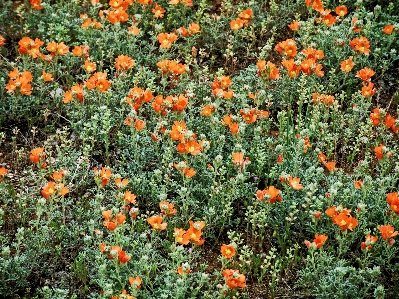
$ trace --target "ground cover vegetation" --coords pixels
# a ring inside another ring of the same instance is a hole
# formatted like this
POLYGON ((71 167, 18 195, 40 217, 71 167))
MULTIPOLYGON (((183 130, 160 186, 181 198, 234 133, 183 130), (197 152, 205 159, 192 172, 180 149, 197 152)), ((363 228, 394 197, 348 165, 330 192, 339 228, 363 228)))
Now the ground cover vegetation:
POLYGON ((5 0, 0 2, 0 296, 10 298, 182 298, 395 298, 399 291, 399 196, 398 92, 399 76, 399 5, 397 1, 301 0, 242 1, 226 0, 36 0, 14 1, 5 0))

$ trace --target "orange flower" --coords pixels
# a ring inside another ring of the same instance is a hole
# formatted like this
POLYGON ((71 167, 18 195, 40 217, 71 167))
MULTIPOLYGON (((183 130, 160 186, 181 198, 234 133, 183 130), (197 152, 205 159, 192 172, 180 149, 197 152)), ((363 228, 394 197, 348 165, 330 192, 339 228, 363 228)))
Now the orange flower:
POLYGON ((154 3, 154 8, 152 9, 153 17, 156 18, 162 18, 164 17, 164 13, 166 12, 164 8, 158 4, 156 3, 154 3))
POLYGON ((102 211, 102 215, 104 218, 103 225, 109 229, 110 231, 114 231, 117 227, 119 223, 120 224, 124 222, 126 218, 124 215, 120 214, 116 217, 115 216, 111 219, 112 210, 104 210, 106 211, 102 211))
POLYGON ((269 61, 267 62, 263 60, 261 60, 257 62, 258 71, 258 75, 261 76, 265 76, 266 79, 279 79, 279 72, 277 68, 274 64, 269 61))
POLYGON ((321 235, 315 234, 315 238, 313 242, 311 243, 307 240, 304 241, 305 244, 309 249, 310 247, 315 248, 321 248, 328 238, 329 237, 325 235, 321 235))
POLYGON ((399 234, 398 231, 395 231, 394 227, 390 225, 384 225, 382 226, 378 226, 378 228, 380 232, 382 235, 383 240, 387 241, 391 246, 392 246, 394 242, 393 237, 397 236, 399 234))
POLYGON ((304 153, 306 153, 309 148, 312 148, 312 146, 310 142, 308 137, 306 137, 302 140, 304 140, 304 153))
POLYGON ((49 52, 54 53, 57 51, 57 47, 58 45, 57 43, 53 41, 54 42, 50 42, 47 46, 46 48, 49 52))
POLYGON ((203 244, 205 240, 201 238, 202 234, 202 230, 205 226, 205 222, 201 221, 198 221, 194 222, 191 220, 188 222, 190 223, 190 227, 187 231, 186 233, 190 240, 191 240, 197 245, 201 245, 203 244))
POLYGON ((126 191, 125 190, 124 197, 125 202, 131 204, 129 203, 134 204, 136 203, 136 195, 130 192, 131 191, 126 191))
POLYGON ((331 15, 332 14, 328 14, 323 17, 322 22, 326 25, 330 27, 331 26, 336 22, 336 18, 331 15))
POLYGON ((394 29, 394 25, 390 24, 391 25, 386 25, 383 29, 382 31, 386 34, 388 34, 388 35, 392 33, 394 29))
POLYGON ((288 26, 291 30, 295 31, 299 29, 299 24, 298 20, 294 20, 293 22, 288 25, 288 26))
POLYGON ((354 182, 354 187, 357 189, 361 189, 361 188, 363 184, 364 183, 360 180, 354 182))
POLYGON ((42 79, 47 82, 55 80, 53 79, 55 78, 53 78, 51 73, 47 73, 44 71, 42 71, 42 79))
MULTIPOLYGON (((185 162, 181 162, 178 164, 174 163, 174 167, 181 172, 187 177, 189 178, 193 177, 196 173, 195 169, 186 167, 186 163, 185 162)), ((182 153, 185 153, 186 151, 184 144, 183 143, 184 149, 180 150, 178 147, 178 151, 182 153)))
POLYGON ((203 149, 200 143, 199 143, 194 140, 188 141, 190 142, 185 143, 185 148, 186 152, 194 156, 200 153, 201 153, 202 149, 203 149))
MULTIPOLYGON (((137 0, 138 3, 144 5, 151 5, 152 4, 152 0, 137 0)), ((133 2, 132 0, 131 2, 133 2)))
POLYGON ((306 59, 316 60, 314 61, 320 60, 324 58, 324 52, 322 50, 318 50, 314 49, 311 47, 308 48, 303 50, 302 49, 302 54, 303 52, 306 56, 306 59))
POLYGON ((32 88, 31 84, 26 83, 22 83, 20 87, 20 93, 24 95, 30 95, 32 92, 32 88))
POLYGON ((30 161, 34 163, 39 163, 42 158, 43 160, 45 156, 44 149, 45 148, 37 148, 32 150, 31 149, 30 156, 30 161))
POLYGON ((291 39, 288 39, 284 41, 277 44, 275 48, 275 50, 276 50, 280 53, 287 55, 288 58, 292 58, 296 56, 297 52, 296 43, 295 41, 291 39))
POLYGON ((245 288, 246 286, 246 277, 242 274, 240 274, 238 270, 226 269, 225 268, 222 272, 222 274, 228 287, 232 289, 233 288, 238 288, 236 287, 245 288))
POLYGON ((323 163, 326 162, 326 155, 320 152, 318 155, 318 157, 319 161, 323 163))
POLYGON ((72 54, 77 57, 82 56, 83 52, 83 50, 81 46, 74 46, 74 49, 72 50, 72 54))
POLYGON ((397 214, 399 214, 399 203, 398 192, 392 192, 387 194, 386 199, 392 210, 397 214))
POLYGON ((51 195, 55 193, 56 191, 55 185, 54 182, 50 181, 42 188, 41 192, 42 196, 46 199, 49 199, 51 195))
MULTIPOLYGON (((131 295, 127 293, 127 291, 123 289, 121 292, 121 296, 114 296, 110 299, 137 299, 133 296, 131 296, 131 295)), ((94 1, 98 1, 96 0, 91 0, 94 1)))
POLYGON ((358 225, 358 221, 353 217, 345 212, 342 212, 332 218, 333 223, 339 226, 342 231, 346 231, 344 230, 349 229, 352 231, 358 225))
POLYGON ((127 255, 125 251, 121 250, 118 253, 118 262, 124 264, 128 262, 131 258, 131 257, 127 255))
POLYGON ((230 132, 234 135, 238 134, 239 130, 239 124, 237 123, 231 123, 229 126, 230 132))
POLYGON ((57 53, 62 56, 66 55, 69 51, 69 47, 67 46, 62 42, 61 43, 57 45, 57 53))
POLYGON ((33 9, 38 10, 40 10, 44 7, 41 4, 41 0, 30 0, 30 4, 33 9))
POLYGON ((376 88, 374 88, 374 84, 371 82, 367 83, 369 84, 363 86, 361 92, 364 97, 370 97, 374 95, 376 91, 376 88))
POLYGON ((263 201, 265 198, 267 203, 273 204, 276 200, 277 201, 281 202, 282 199, 280 194, 281 192, 281 191, 273 186, 271 186, 267 189, 261 190, 259 190, 255 193, 259 200, 263 201))
POLYGON ((337 162, 328 162, 324 164, 327 169, 327 170, 331 171, 335 169, 336 163, 337 162))
MULTIPOLYGON (((109 180, 112 175, 112 173, 110 169, 108 168, 102 167, 101 171, 98 174, 98 175, 101 180, 101 185, 104 186, 108 184, 109 182, 109 180)), ((97 172, 96 168, 95 171, 96 172, 97 172)))
POLYGON ((135 126, 136 130, 140 131, 144 129, 146 125, 146 123, 142 120, 137 119, 135 122, 135 126))
POLYGON ((315 219, 319 219, 321 217, 322 213, 321 211, 315 211, 314 214, 315 219))
POLYGON ((128 280, 130 284, 130 285, 139 289, 141 288, 142 279, 138 276, 134 277, 136 278, 131 277, 130 276, 128 280))
POLYGON ((58 193, 62 196, 63 196, 69 193, 69 189, 64 186, 64 184, 57 184, 56 189, 57 187, 58 193))
POLYGON ((114 182, 117 188, 122 188, 127 186, 129 182, 129 180, 120 178, 116 178, 115 177, 114 182))
POLYGON ((63 170, 59 170, 61 171, 54 171, 54 172, 51 177, 56 181, 61 181, 65 175, 65 171, 63 170))
POLYGON ((96 64, 95 62, 91 62, 88 60, 86 60, 84 66, 84 67, 86 70, 87 71, 90 73, 96 71, 96 64))
POLYGON ((192 7, 193 5, 192 0, 172 0, 168 2, 168 4, 173 5, 181 3, 186 3, 184 4, 188 7, 192 7))
POLYGON ((6 40, 1 34, 0 37, 0 47, 4 45, 6 40))
POLYGON ((179 266, 176 272, 180 275, 182 275, 191 273, 191 269, 186 269, 186 267, 179 266))
POLYGON ((356 77, 357 77, 363 80, 364 81, 370 81, 371 77, 376 73, 371 69, 366 67, 360 70, 356 73, 356 77))
POLYGON ((203 108, 200 114, 204 116, 210 116, 216 109, 213 107, 209 105, 208 105, 204 107, 203 108))
POLYGON ((345 6, 337 6, 335 10, 336 14, 341 17, 344 17, 348 12, 347 7, 345 6))
POLYGON ((244 110, 245 109, 240 109, 240 113, 244 120, 246 124, 254 123, 256 121, 257 117, 256 111, 255 109, 251 109, 250 111, 246 113, 244 110))
POLYGON ((223 244, 221 247, 221 253, 225 258, 229 259, 235 255, 235 247, 231 245, 229 245, 223 244))
POLYGON ((361 36, 358 38, 354 38, 354 39, 350 41, 349 46, 350 44, 351 48, 360 53, 368 55, 370 52, 369 47, 370 49, 370 44, 367 38, 361 36))
POLYGON ((229 126, 232 122, 232 116, 231 114, 229 115, 225 115, 222 120, 222 124, 225 125, 229 126))
POLYGON ((376 108, 372 111, 374 112, 370 114, 370 118, 372 122, 373 126, 378 126, 380 122, 380 112, 379 108, 376 108))
POLYGON ((185 176, 189 178, 193 177, 196 173, 195 169, 191 168, 186 168, 184 171, 185 176))
POLYGON ((161 216, 152 216, 148 218, 147 217, 147 221, 154 229, 159 230, 165 230, 167 225, 167 223, 163 223, 163 217, 161 216))
POLYGON ((292 178, 291 174, 288 179, 288 182, 291 187, 295 190, 301 190, 303 189, 303 185, 298 183, 301 181, 300 180, 300 178, 294 177, 296 178, 292 178))
POLYGON ((330 171, 334 170, 336 165, 336 162, 327 162, 326 157, 323 153, 319 153, 318 156, 319 161, 330 171))
POLYGON ((176 242, 180 244, 181 245, 185 245, 189 244, 190 240, 190 237, 185 230, 178 228, 174 228, 174 234, 176 242))
MULTIPOLYGON (((0 168, 0 177, 5 176, 7 173, 8 175, 8 169, 7 169, 3 166, 1 167, 0 168)), ((0 181, 1 183, 1 179, 0 181)))
POLYGON ((173 33, 161 33, 159 34, 158 35, 158 40, 160 44, 160 48, 170 48, 173 42, 175 42, 177 39, 177 35, 173 33))
POLYGON ((241 29, 244 25, 244 21, 240 18, 238 18, 236 19, 231 21, 230 26, 231 29, 236 31, 237 30, 241 29))
POLYGON ((123 214, 119 213, 116 218, 117 223, 120 224, 124 223, 126 219, 126 216, 123 214))
POLYGON ((200 28, 199 24, 192 22, 194 23, 191 23, 188 27, 188 31, 189 29, 190 33, 195 34, 201 32, 200 29, 200 28))
POLYGON ((301 68, 301 67, 295 64, 294 59, 289 59, 291 60, 284 60, 282 61, 282 65, 286 68, 287 68, 288 75, 292 78, 294 78, 298 76, 300 72, 301 68))
POLYGON ((244 153, 242 152, 234 152, 236 153, 232 153, 233 163, 235 165, 242 165, 244 161, 244 153))
POLYGON ((336 210, 336 206, 332 206, 328 208, 327 208, 325 212, 327 216, 328 215, 329 217, 333 217, 339 214, 338 213, 336 210))
POLYGON ((352 62, 352 57, 349 57, 351 58, 342 61, 341 64, 341 71, 346 72, 350 72, 352 69, 354 65, 353 60, 352 62))
POLYGON ((387 128, 391 128, 395 126, 396 122, 396 119, 391 116, 390 114, 386 114, 385 117, 384 123, 387 128))
POLYGON ((140 33, 140 29, 138 27, 134 26, 132 27, 128 27, 128 33, 133 33, 134 36, 135 34, 135 36, 139 34, 140 33))
POLYGON ((167 215, 169 217, 170 217, 176 214, 177 212, 176 208, 174 208, 174 204, 168 203, 170 202, 163 201, 159 203, 159 206, 162 214, 167 215))
POLYGON ((121 69, 126 71, 135 65, 135 62, 131 57, 123 55, 119 55, 115 60, 116 61, 116 65, 115 66, 116 70, 117 70, 121 69))
POLYGON ((85 82, 85 86, 90 89, 94 89, 95 88, 101 92, 105 92, 111 85, 111 83, 106 79, 107 75, 106 73, 100 72, 96 72, 85 82))
POLYGON ((243 21, 245 26, 248 26, 251 20, 253 12, 251 8, 247 9, 246 9, 240 13, 239 18, 243 21))
POLYGON ((378 238, 377 236, 372 236, 369 234, 366 236, 365 237, 366 241, 361 243, 361 249, 364 250, 371 250, 373 245, 377 242, 378 238))

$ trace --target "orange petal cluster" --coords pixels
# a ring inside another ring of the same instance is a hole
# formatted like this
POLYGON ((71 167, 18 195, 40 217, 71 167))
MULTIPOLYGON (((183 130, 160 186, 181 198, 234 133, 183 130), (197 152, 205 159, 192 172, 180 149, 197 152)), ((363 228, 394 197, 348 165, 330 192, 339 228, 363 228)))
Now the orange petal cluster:
POLYGON ((228 245, 224 244, 221 247, 221 253, 224 257, 228 259, 229 259, 236 255, 235 248, 233 245, 228 245))
POLYGON ((267 79, 274 79, 272 80, 279 79, 279 76, 280 78, 279 72, 276 66, 272 62, 263 60, 259 60, 256 65, 257 65, 258 71, 258 75, 267 79))
POLYGON ((388 193, 386 197, 386 200, 393 212, 396 212, 394 213, 399 214, 399 203, 398 192, 390 192, 392 193, 388 193))
POLYGON ((112 210, 106 210, 102 212, 102 216, 104 217, 103 226, 107 227, 110 231, 114 231, 117 227, 119 225, 124 223, 126 219, 126 217, 124 214, 120 213, 118 215, 111 217, 112 213, 112 210))
POLYGON ((367 251, 372 249, 372 245, 373 245, 377 242, 378 238, 377 236, 372 236, 369 234, 365 236, 365 242, 361 242, 361 244, 360 246, 363 251, 365 250, 367 251))
POLYGON ((158 36, 158 40, 160 44, 160 48, 162 48, 167 49, 171 47, 174 42, 178 39, 177 35, 174 33, 159 33, 158 36))
POLYGON ((26 95, 30 95, 32 92, 32 87, 31 83, 33 79, 31 72, 27 71, 20 73, 19 72, 18 68, 15 68, 7 74, 10 79, 7 85, 6 86, 7 93, 14 94, 21 93, 19 94, 26 95))
POLYGON ((198 221, 194 222, 191 220, 189 221, 190 227, 187 231, 183 229, 179 228, 174 228, 174 234, 176 242, 182 245, 187 245, 191 240, 194 244, 198 245, 202 245, 205 241, 202 237, 202 230, 205 226, 205 222, 201 221, 198 221))
POLYGON ((281 195, 281 191, 273 186, 271 186, 266 189, 262 190, 258 190, 256 193, 257 198, 262 201, 265 200, 266 203, 268 203, 272 204, 277 201, 280 202, 281 202, 282 198, 281 195))
POLYGON ((147 221, 151 226, 153 228, 156 230, 165 230, 167 226, 167 223, 163 223, 163 217, 161 216, 152 216, 147 218, 147 221))
POLYGON ((228 269, 224 269, 222 272, 222 274, 225 280, 227 286, 231 289, 239 287, 240 288, 245 288, 246 286, 246 277, 242 274, 239 273, 239 270, 228 269))
POLYGON ((55 184, 54 182, 50 181, 44 186, 43 187, 41 191, 41 194, 44 198, 49 199, 53 194, 57 194, 57 193, 62 196, 67 195, 65 194, 69 193, 69 189, 65 187, 63 183, 55 184))
POLYGON ((234 90, 232 89, 228 89, 232 86, 232 81, 230 77, 228 76, 223 76, 221 77, 216 77, 212 83, 211 86, 212 90, 212 94, 215 96, 221 97, 225 99, 230 99, 232 98, 234 94, 234 90))
POLYGON ((317 249, 322 247, 327 240, 328 238, 328 236, 322 234, 322 235, 315 234, 315 237, 313 242, 311 242, 307 240, 304 241, 305 245, 309 248, 317 248, 317 249))

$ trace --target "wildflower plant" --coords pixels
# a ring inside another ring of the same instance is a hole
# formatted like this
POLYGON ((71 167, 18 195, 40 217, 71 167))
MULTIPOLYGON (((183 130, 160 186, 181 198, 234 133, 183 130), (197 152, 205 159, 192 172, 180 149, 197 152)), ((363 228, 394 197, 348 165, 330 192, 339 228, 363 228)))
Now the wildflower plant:
POLYGON ((381 7, 374 1, 271 1, 266 5, 263 1, 131 0, 50 1, 36 0, 18 2, 7 0, 0 3, 0 266, 0 295, 7 297, 46 298, 241 298, 292 296, 311 296, 319 298, 392 297, 396 291, 398 215, 398 112, 397 69, 399 58, 397 3, 381 7))

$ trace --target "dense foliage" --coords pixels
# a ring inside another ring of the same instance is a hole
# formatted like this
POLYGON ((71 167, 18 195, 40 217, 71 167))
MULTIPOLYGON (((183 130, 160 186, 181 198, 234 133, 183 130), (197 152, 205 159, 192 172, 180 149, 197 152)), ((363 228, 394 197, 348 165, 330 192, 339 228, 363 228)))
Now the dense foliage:
POLYGON ((399 242, 395 242, 399 228, 399 147, 398 143, 399 65, 399 6, 396 1, 298 0, 243 1, 175 0, 36 0, 16 1, 4 0, 0 5, 0 296, 12 298, 290 298, 294 296, 316 298, 394 298, 399 291, 399 242))

